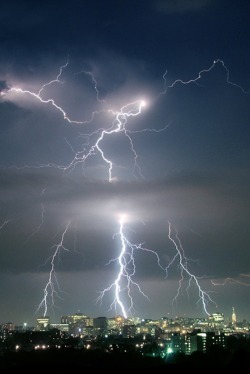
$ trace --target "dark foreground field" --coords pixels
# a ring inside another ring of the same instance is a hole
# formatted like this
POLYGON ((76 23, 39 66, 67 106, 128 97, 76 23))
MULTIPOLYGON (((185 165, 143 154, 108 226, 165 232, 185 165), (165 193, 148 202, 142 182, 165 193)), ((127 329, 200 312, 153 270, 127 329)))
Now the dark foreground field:
POLYGON ((108 353, 96 350, 92 351, 87 351, 70 349, 64 350, 51 350, 23 352, 6 352, 1 354, 0 361, 0 373, 24 373, 28 374, 38 372, 53 372, 53 374, 76 373, 82 373, 87 370, 104 369, 112 371, 118 370, 135 369, 149 369, 153 370, 158 369, 170 372, 180 368, 203 368, 208 369, 223 368, 228 369, 232 367, 246 369, 250 369, 250 358, 248 352, 240 351, 230 354, 225 351, 212 352, 214 354, 207 355, 197 352, 189 356, 181 354, 173 355, 167 359, 156 357, 142 356, 137 354, 123 353, 108 353))

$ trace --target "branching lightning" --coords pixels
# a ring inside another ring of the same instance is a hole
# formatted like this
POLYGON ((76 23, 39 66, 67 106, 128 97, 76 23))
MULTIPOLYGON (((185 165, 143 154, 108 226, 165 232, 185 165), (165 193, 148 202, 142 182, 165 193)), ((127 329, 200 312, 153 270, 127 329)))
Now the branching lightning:
MULTIPOLYGON (((98 130, 88 134, 82 134, 81 136, 86 139, 89 146, 89 150, 85 152, 83 151, 75 152, 71 146, 71 149, 74 153, 74 157, 68 165, 57 165, 52 163, 45 165, 40 165, 40 167, 55 167, 64 170, 70 171, 80 164, 85 165, 86 160, 97 153, 99 153, 102 159, 108 166, 108 179, 110 183, 113 179, 112 172, 113 165, 111 160, 107 158, 101 146, 101 142, 105 137, 115 133, 123 133, 129 141, 132 153, 134 157, 134 175, 136 170, 142 178, 142 173, 137 161, 138 156, 135 150, 132 139, 130 135, 133 132, 126 129, 126 125, 129 117, 135 117, 142 113, 142 109, 146 104, 144 100, 138 100, 130 102, 126 105, 122 106, 120 110, 107 109, 105 110, 92 112, 91 118, 89 120, 79 121, 71 119, 62 107, 57 104, 55 100, 51 98, 47 99, 44 98, 46 89, 53 84, 63 84, 61 77, 64 69, 68 66, 68 61, 66 64, 60 67, 60 71, 56 78, 42 85, 43 86, 36 92, 16 87, 12 87, 7 91, 3 93, 13 92, 18 94, 29 95, 44 104, 52 105, 55 109, 61 113, 64 119, 71 124, 84 125, 92 122, 96 114, 104 113, 105 112, 110 114, 115 118, 111 124, 110 128, 106 129, 99 128, 98 130), (97 135, 97 140, 91 145, 91 138, 97 135)), ((105 102, 99 98, 99 92, 96 81, 92 73, 88 71, 82 71, 76 74, 83 73, 90 76, 96 92, 96 98, 98 102, 105 102)), ((141 131, 153 131, 149 129, 142 129, 141 131)))
POLYGON ((136 267, 134 255, 134 251, 144 251, 153 254, 156 258, 159 267, 164 271, 166 271, 164 267, 161 265, 159 256, 155 251, 143 247, 143 243, 137 244, 131 243, 127 237, 124 232, 126 228, 124 225, 126 220, 126 215, 121 215, 119 222, 120 227, 119 230, 119 239, 121 244, 121 248, 119 256, 108 263, 116 262, 118 267, 118 273, 113 283, 108 287, 101 292, 97 300, 101 302, 106 293, 114 289, 114 297, 112 302, 110 306, 110 310, 115 309, 119 306, 123 316, 126 318, 128 317, 128 313, 132 312, 134 306, 133 301, 132 294, 134 287, 143 296, 148 299, 148 297, 143 291, 138 283, 134 279, 136 272, 136 267), (125 306, 124 297, 124 293, 127 300, 128 307, 125 306))
MULTIPOLYGON (((215 286, 226 286, 228 284, 236 284, 238 285, 250 287, 250 282, 247 282, 240 279, 237 279, 228 277, 226 278, 225 278, 223 282, 219 282, 212 280, 211 279, 211 283, 215 286)), ((244 279, 245 278, 250 278, 250 274, 239 274, 240 278, 244 279)))
POLYGON ((176 296, 174 298, 172 303, 176 302, 186 276, 188 281, 188 285, 186 289, 187 293, 193 282, 195 284, 198 290, 199 297, 198 302, 202 302, 203 309, 208 316, 209 314, 207 307, 208 303, 215 303, 211 298, 208 293, 203 290, 202 289, 199 282, 201 278, 198 277, 191 273, 188 268, 188 260, 185 255, 184 250, 178 235, 177 229, 169 222, 168 235, 169 240, 173 243, 176 250, 176 253, 172 260, 167 267, 167 270, 177 259, 178 263, 178 267, 180 268, 180 274, 179 285, 176 296))
POLYGON ((248 94, 249 92, 250 91, 245 91, 243 87, 242 87, 236 83, 232 82, 230 79, 230 74, 229 70, 225 64, 223 60, 219 59, 215 60, 214 60, 212 64, 209 68, 201 70, 195 78, 190 79, 186 81, 179 79, 175 80, 172 84, 168 85, 167 84, 166 78, 167 74, 167 69, 163 75, 164 84, 164 88, 162 92, 159 93, 158 97, 166 94, 168 89, 172 88, 177 84, 179 83, 185 85, 193 83, 198 85, 198 81, 201 79, 203 74, 206 73, 210 72, 217 64, 221 64, 224 69, 225 69, 226 73, 226 80, 227 84, 234 86, 238 88, 243 92, 241 93, 248 94))
POLYGON ((43 97, 45 89, 55 83, 62 84, 64 83, 60 79, 64 68, 65 69, 68 65, 68 60, 65 65, 61 66, 60 69, 59 73, 56 78, 42 85, 42 86, 38 91, 37 93, 29 90, 25 90, 21 88, 16 87, 12 87, 6 92, 14 92, 20 94, 25 94, 30 96, 36 99, 42 103, 52 105, 55 109, 61 113, 64 119, 65 120, 72 124, 83 124, 88 122, 90 121, 85 121, 83 122, 70 119, 67 114, 63 109, 63 108, 56 103, 54 99, 44 99, 43 97))
MULTIPOLYGON (((120 110, 115 110, 110 108, 92 112, 91 118, 83 121, 75 120, 71 119, 62 107, 57 104, 54 98, 45 98, 47 93, 47 88, 54 84, 59 84, 63 85, 62 75, 64 70, 69 66, 68 60, 64 65, 60 67, 59 72, 56 78, 46 83, 36 92, 16 87, 6 88, 0 92, 3 96, 9 93, 14 93, 31 96, 44 104, 50 105, 62 114, 64 120, 72 124, 82 125, 91 123, 97 114, 108 113, 115 118, 108 129, 100 128, 92 133, 80 135, 86 140, 86 149, 79 151, 75 151, 72 146, 68 143, 74 155, 73 159, 66 165, 59 165, 52 163, 39 166, 42 167, 55 167, 65 171, 72 171, 76 166, 80 165, 84 166, 85 162, 92 156, 99 154, 104 162, 108 167, 108 178, 109 182, 117 179, 112 175, 113 163, 106 155, 102 147, 102 139, 115 133, 123 133, 130 143, 130 147, 134 160, 133 176, 139 175, 143 179, 143 174, 137 161, 138 155, 134 147, 131 134, 143 132, 160 132, 166 130, 169 124, 160 129, 154 129, 128 130, 126 127, 129 117, 134 117, 139 115, 146 104, 144 100, 138 100, 130 102, 126 105, 122 106, 120 110)), ((232 85, 238 88, 244 93, 248 93, 239 85, 230 80, 230 72, 223 60, 219 59, 213 61, 212 65, 208 68, 200 71, 197 76, 186 81, 179 79, 167 86, 167 69, 163 75, 164 87, 163 91, 158 94, 157 98, 162 95, 166 94, 168 89, 172 88, 178 84, 188 85, 193 83, 197 85, 203 74, 210 72, 218 63, 222 66, 226 72, 226 80, 227 84, 232 85)), ((83 70, 75 74, 84 73, 90 77, 96 92, 96 98, 97 102, 106 102, 99 98, 98 84, 92 72, 83 70)))
POLYGON ((39 305, 36 311, 37 314, 39 310, 43 308, 44 310, 44 316, 48 315, 47 314, 48 308, 48 300, 50 297, 52 308, 55 304, 55 297, 60 297, 59 293, 60 289, 59 283, 57 277, 55 267, 55 263, 58 258, 60 258, 60 253, 62 250, 66 251, 70 251, 65 247, 64 242, 65 236, 68 231, 70 224, 70 222, 68 222, 62 234, 61 239, 59 243, 52 246, 52 250, 54 247, 55 249, 53 254, 48 261, 50 260, 51 269, 50 269, 48 282, 47 282, 43 292, 44 295, 42 300, 39 305))
POLYGON ((133 288, 136 288, 139 292, 141 294, 149 300, 147 295, 142 290, 138 283, 133 280, 136 273, 136 266, 134 254, 135 251, 143 251, 151 253, 156 257, 158 266, 164 271, 167 277, 169 269, 176 261, 180 270, 180 275, 179 284, 176 295, 172 302, 174 304, 179 296, 182 287, 185 280, 189 281, 186 289, 187 295, 190 287, 194 284, 198 290, 199 299, 198 299, 197 303, 201 303, 204 311, 208 316, 210 314, 207 308, 209 303, 216 304, 211 298, 208 292, 203 290, 200 284, 201 277, 195 276, 188 268, 188 260, 185 254, 176 228, 169 222, 168 227, 168 238, 173 243, 176 252, 169 264, 165 267, 161 264, 159 255, 154 251, 143 246, 143 243, 137 244, 132 244, 128 239, 124 232, 126 228, 124 225, 126 217, 122 215, 119 221, 120 228, 119 231, 119 238, 121 246, 120 253, 118 257, 110 261, 109 264, 112 262, 116 262, 118 269, 117 275, 114 281, 106 288, 101 292, 97 300, 102 303, 103 298, 106 293, 113 291, 114 295, 112 303, 110 305, 110 310, 115 309, 119 306, 123 316, 127 318, 134 308, 132 294, 133 288), (128 307, 126 308, 124 300, 128 300, 128 307))
POLYGON ((98 152, 101 156, 102 160, 108 165, 108 179, 111 183, 113 179, 112 172, 113 164, 111 160, 107 158, 101 146, 101 142, 105 137, 115 133, 122 133, 128 138, 134 158, 134 170, 138 170, 139 174, 142 176, 141 170, 137 162, 137 158, 138 156, 134 148, 133 142, 126 127, 127 122, 129 117, 135 117, 141 113, 142 109, 145 105, 145 102, 141 100, 129 103, 122 107, 118 112, 116 111, 110 110, 115 117, 111 127, 108 129, 100 129, 90 134, 82 134, 82 137, 87 138, 89 144, 91 136, 97 135, 98 137, 96 142, 92 145, 87 153, 81 152, 76 152, 73 160, 66 166, 60 166, 58 167, 64 170, 71 170, 75 168, 79 163, 84 164, 88 158, 94 155, 98 152))

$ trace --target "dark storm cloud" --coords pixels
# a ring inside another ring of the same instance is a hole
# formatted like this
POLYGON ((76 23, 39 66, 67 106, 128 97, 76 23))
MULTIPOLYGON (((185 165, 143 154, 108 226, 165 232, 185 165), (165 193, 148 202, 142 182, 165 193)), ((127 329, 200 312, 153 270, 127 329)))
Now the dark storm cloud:
MULTIPOLYGON (((49 263, 42 265, 51 254, 53 246, 59 241, 68 220, 71 224, 66 241, 66 247, 71 248, 70 252, 62 250, 60 270, 83 271, 100 268, 112 258, 116 258, 116 252, 119 241, 113 242, 113 234, 119 230, 119 215, 124 212, 130 214, 128 226, 136 230, 136 234, 130 240, 135 243, 144 242, 146 247, 156 251, 162 259, 165 267, 175 251, 167 237, 169 221, 178 226, 179 234, 185 244, 188 258, 199 259, 200 265, 196 267, 196 271, 212 277, 235 277, 238 271, 247 272, 247 223, 249 219, 249 212, 246 207, 249 200, 249 179, 244 170, 228 174, 224 172, 212 175, 177 175, 162 181, 121 183, 91 182, 81 177, 76 179, 55 170, 46 171, 42 169, 32 170, 28 169, 20 170, 10 169, 1 171, 1 199, 2 223, 7 217, 9 222, 0 233, 6 250, 2 252, 1 266, 3 271, 12 272, 34 271, 34 267, 40 271, 48 271, 49 263), (239 269, 234 267, 233 262, 228 263, 227 258, 238 258, 236 249, 239 245, 244 253, 244 261, 239 269), (75 234, 77 238, 77 252, 72 249, 72 241, 75 234), (42 207, 44 215, 44 221, 40 228, 42 207), (16 233, 14 238, 11 232, 14 227, 16 233), (220 261, 213 262, 218 257, 220 261), (144 220, 145 226, 140 223, 144 220)), ((144 276, 161 277, 162 273, 156 265, 152 267, 152 256, 142 257, 142 251, 139 255, 138 277, 144 276)))
POLYGON ((7 82, 0 80, 0 95, 5 93, 9 88, 7 82))

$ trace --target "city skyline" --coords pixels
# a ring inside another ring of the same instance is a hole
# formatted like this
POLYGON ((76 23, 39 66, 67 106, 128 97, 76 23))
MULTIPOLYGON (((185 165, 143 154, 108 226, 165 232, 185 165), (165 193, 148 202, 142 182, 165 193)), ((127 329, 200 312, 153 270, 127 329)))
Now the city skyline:
MULTIPOLYGON (((0 325, 3 326, 12 324, 14 328, 18 326, 20 328, 27 329, 25 328, 33 327, 37 324, 41 324, 45 323, 49 325, 66 324, 72 323, 85 319, 92 320, 99 319, 116 320, 121 322, 121 320, 126 321, 133 321, 137 324, 146 321, 163 321, 167 320, 171 321, 192 320, 203 321, 207 320, 209 322, 213 321, 222 322, 226 324, 231 324, 235 326, 239 323, 245 322, 249 323, 250 321, 246 320, 239 320, 235 311, 235 308, 233 307, 230 314, 226 315, 220 312, 216 312, 206 317, 202 316, 196 316, 191 317, 186 315, 166 316, 162 316, 156 319, 148 317, 148 318, 139 317, 134 315, 126 318, 121 315, 117 315, 109 316, 101 315, 95 316, 87 315, 79 310, 74 313, 68 314, 62 314, 57 321, 52 318, 48 315, 37 316, 33 320, 33 324, 28 324, 25 319, 20 326, 14 322, 16 321, 10 321, 0 322, 0 325)), ((31 320, 29 317, 27 320, 31 320)))
POLYGON ((6 0, 1 3, 0 110, 0 267, 1 297, 0 320, 23 323, 28 311, 34 311, 34 317, 47 314, 57 321, 63 310, 68 315, 80 310, 89 315, 118 315, 157 319, 164 316, 184 315, 206 317, 216 311, 228 315, 235 308, 238 320, 250 319, 250 256, 249 252, 250 236, 248 225, 250 216, 249 129, 250 108, 249 41, 250 2, 242 0, 238 2, 209 0, 191 1, 178 0, 114 1, 51 1, 38 2, 6 0))

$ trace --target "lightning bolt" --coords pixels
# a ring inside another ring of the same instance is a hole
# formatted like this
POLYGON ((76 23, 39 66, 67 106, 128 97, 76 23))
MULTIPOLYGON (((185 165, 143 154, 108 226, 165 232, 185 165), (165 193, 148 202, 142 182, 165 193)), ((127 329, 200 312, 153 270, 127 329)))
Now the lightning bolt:
POLYGON ((5 96, 8 92, 12 92, 20 94, 25 94, 30 96, 36 99, 42 103, 51 105, 58 111, 62 114, 64 120, 65 120, 72 124, 82 124, 90 122, 88 121, 83 121, 85 122, 70 119, 64 109, 55 102, 55 100, 50 98, 48 99, 43 98, 45 89, 55 83, 62 84, 64 83, 60 79, 64 69, 68 66, 69 62, 67 60, 66 64, 60 67, 59 73, 56 78, 42 85, 42 87, 37 91, 39 92, 34 92, 29 90, 25 90, 21 88, 17 87, 12 87, 7 91, 5 92, 5 96))
MULTIPOLYGON (((84 165, 88 158, 99 153, 102 159, 108 166, 108 179, 110 183, 113 179, 112 172, 113 164, 111 160, 106 157, 102 148, 101 147, 101 143, 104 138, 115 133, 123 133, 129 142, 134 159, 133 175, 137 171, 140 176, 143 177, 141 170, 137 162, 138 155, 135 150, 132 139, 130 135, 133 132, 126 130, 126 125, 129 117, 134 117, 141 114, 142 109, 146 104, 144 100, 139 100, 131 102, 123 106, 119 110, 109 109, 105 109, 101 111, 96 111, 92 112, 91 118, 83 121, 74 120, 70 118, 62 107, 58 105, 53 98, 44 99, 46 88, 54 84, 59 84, 63 85, 61 78, 64 69, 68 66, 69 62, 68 61, 63 66, 62 65, 56 78, 42 85, 38 92, 35 92, 17 87, 12 87, 4 92, 5 96, 8 92, 31 96, 44 104, 52 105, 54 108, 62 114, 64 120, 68 121, 71 124, 84 125, 92 122, 96 114, 105 113, 105 112, 110 114, 115 118, 111 124, 110 128, 106 129, 99 128, 98 130, 88 134, 82 134, 81 136, 86 139, 86 146, 90 145, 88 151, 74 151, 72 146, 70 146, 72 151, 74 152, 74 156, 71 162, 67 165, 59 165, 51 163, 45 165, 41 165, 38 167, 55 167, 64 170, 70 171, 80 164, 84 165), (91 139, 97 136, 97 140, 91 145, 91 139)), ((96 92, 96 98, 98 102, 105 102, 99 98, 99 91, 97 86, 97 82, 92 73, 88 71, 82 71, 77 74, 83 73, 90 76, 96 92)), ((153 131, 149 129, 145 129, 141 131, 153 131)))
MULTIPOLYGON (((38 226, 36 228, 28 237, 25 241, 26 244, 33 236, 39 232, 44 222, 45 207, 43 203, 40 204, 41 208, 41 215, 40 222, 38 226)), ((45 191, 45 189, 42 190, 42 195, 44 195, 45 191)))
POLYGON ((250 92, 250 91, 246 91, 243 87, 235 83, 230 80, 230 72, 223 60, 219 59, 215 60, 214 60, 212 64, 209 68, 199 71, 197 76, 194 78, 190 79, 186 81, 179 79, 175 80, 172 84, 168 85, 167 84, 166 75, 167 77, 167 69, 163 75, 164 85, 163 91, 159 93, 157 97, 161 96, 166 94, 168 89, 172 88, 179 83, 185 85, 187 85, 193 83, 197 85, 203 74, 209 72, 213 69, 214 69, 217 64, 219 64, 223 67, 226 72, 226 80, 227 84, 234 86, 242 91, 242 93, 247 94, 250 92))
POLYGON ((216 305, 207 292, 202 289, 199 282, 200 278, 191 273, 188 268, 188 260, 185 255, 183 247, 179 238, 178 233, 176 227, 169 222, 168 229, 168 237, 175 247, 176 253, 172 260, 167 267, 168 270, 172 264, 177 260, 178 262, 178 266, 180 269, 180 275, 179 284, 176 295, 173 300, 173 304, 176 302, 186 276, 188 281, 188 285, 186 289, 187 293, 193 282, 198 290, 199 297, 198 302, 202 302, 203 309, 206 314, 209 315, 207 308, 208 303, 213 303, 216 305))
POLYGON ((118 111, 109 110, 116 117, 109 129, 99 129, 90 134, 82 134, 82 137, 86 138, 88 143, 90 143, 90 138, 97 135, 97 139, 95 143, 91 146, 88 152, 76 152, 74 157, 72 161, 66 166, 56 166, 64 170, 71 170, 75 168, 79 163, 84 164, 88 158, 99 153, 102 159, 108 166, 108 179, 111 183, 114 179, 112 173, 113 165, 112 161, 108 159, 101 147, 101 143, 105 136, 109 136, 115 133, 123 133, 129 141, 130 145, 134 158, 134 171, 138 170, 138 172, 142 178, 142 173, 137 161, 138 156, 135 150, 131 136, 129 134, 130 132, 126 129, 126 125, 129 117, 134 117, 142 113, 142 108, 146 105, 144 100, 140 100, 129 103, 124 106, 118 111))
POLYGON ((60 297, 60 288, 56 273, 55 267, 55 263, 58 258, 60 258, 60 253, 62 250, 66 251, 70 251, 65 247, 64 242, 65 236, 67 233, 70 225, 70 221, 69 221, 66 226, 61 236, 61 239, 59 243, 52 246, 51 249, 55 248, 53 255, 51 257, 50 263, 51 267, 50 269, 48 282, 46 284, 43 293, 43 298, 40 303, 36 311, 37 314, 43 307, 44 311, 43 317, 47 315, 48 307, 48 300, 50 297, 52 308, 55 304, 55 297, 60 297))
MULTIPOLYGON (((222 282, 218 282, 213 280, 211 280, 211 283, 215 286, 225 286, 227 284, 236 284, 249 287, 250 285, 250 283, 241 280, 228 277, 222 282)), ((250 274, 240 274, 240 277, 243 278, 250 278, 250 274)))
MULTIPOLYGON (((64 70, 68 67, 69 63, 68 61, 60 67, 59 72, 56 78, 46 83, 36 92, 16 87, 12 87, 6 86, 4 91, 1 91, 3 95, 13 92, 13 93, 29 95, 33 97, 44 104, 52 105, 58 111, 62 114, 63 118, 71 124, 75 124, 82 125, 91 123, 96 115, 102 113, 108 113, 114 116, 114 120, 109 129, 104 129, 100 128, 92 133, 80 135, 86 140, 85 146, 89 149, 84 149, 80 151, 75 151, 72 146, 68 143, 74 155, 73 159, 66 165, 59 165, 52 163, 38 166, 41 167, 55 167, 65 171, 70 171, 74 170, 76 166, 81 165, 84 167, 86 161, 92 156, 99 154, 104 162, 108 167, 108 180, 111 182, 117 180, 112 176, 113 163, 105 154, 101 145, 104 138, 115 133, 123 133, 129 142, 131 151, 134 159, 133 176, 143 178, 141 169, 137 162, 138 158, 131 136, 131 134, 142 132, 160 132, 166 130, 169 125, 164 126, 160 129, 144 129, 135 131, 126 129, 126 125, 129 117, 141 114, 143 108, 146 104, 144 100, 134 101, 122 106, 120 110, 115 110, 110 108, 99 111, 93 111, 90 119, 82 121, 71 119, 62 107, 58 105, 53 98, 45 98, 48 87, 54 84, 58 84, 63 85, 62 75, 64 70)), ((240 86, 230 80, 230 72, 223 60, 217 59, 206 69, 200 70, 197 76, 186 81, 179 79, 175 80, 172 84, 167 85, 167 69, 163 75, 163 91, 158 94, 156 98, 167 93, 167 90, 172 88, 178 84, 186 85, 191 84, 198 84, 204 74, 208 73, 215 68, 216 65, 220 64, 226 72, 226 80, 227 84, 237 87, 244 93, 250 93, 240 86)), ((75 74, 83 73, 89 76, 96 92, 96 98, 97 102, 106 102, 100 99, 100 95, 97 82, 92 72, 83 70, 75 74)))
POLYGON ((105 102, 105 100, 100 99, 100 93, 98 88, 98 84, 92 72, 83 70, 75 74, 78 75, 82 73, 91 77, 91 80, 94 86, 94 88, 96 92, 96 97, 98 102, 105 102))
POLYGON ((142 290, 138 283, 133 280, 136 273, 136 267, 134 253, 137 250, 148 252, 152 254, 156 257, 158 266, 165 272, 167 279, 168 272, 171 266, 177 261, 180 272, 179 284, 176 295, 173 300, 172 304, 176 303, 184 283, 187 278, 188 283, 186 290, 188 294, 190 287, 194 284, 198 290, 199 299, 198 299, 197 303, 201 303, 204 311, 208 316, 210 314, 207 309, 208 304, 211 303, 216 304, 211 298, 208 292, 203 290, 200 284, 201 277, 195 276, 188 268, 188 260, 184 252, 176 227, 169 222, 168 227, 168 238, 173 244, 176 252, 169 264, 165 267, 161 264, 159 256, 156 252, 143 246, 143 243, 137 244, 132 244, 127 237, 124 232, 126 228, 124 225, 126 220, 126 216, 122 215, 119 221, 120 228, 119 231, 119 237, 121 248, 119 256, 108 263, 115 262, 117 263, 118 271, 116 278, 110 285, 101 292, 97 300, 101 303, 106 293, 113 291, 114 295, 113 300, 110 306, 109 310, 115 309, 119 306, 123 316, 127 318, 129 313, 133 314, 134 306, 132 295, 132 289, 135 288, 146 298, 150 301, 147 295, 142 290), (126 299, 129 308, 126 308, 124 299, 126 299))
POLYGON ((154 255, 160 268, 164 271, 166 271, 164 267, 161 265, 159 256, 155 251, 143 247, 143 243, 137 244, 131 243, 125 234, 126 227, 125 226, 126 219, 126 215, 121 215, 119 222, 119 233, 114 235, 114 236, 118 235, 120 240, 121 248, 119 256, 116 258, 111 260, 108 264, 112 262, 116 262, 119 270, 115 279, 109 286, 102 291, 96 301, 102 303, 103 298, 105 294, 114 290, 114 297, 112 302, 110 305, 110 310, 114 309, 117 310, 118 305, 124 318, 127 318, 129 313, 133 314, 134 306, 132 295, 133 288, 135 289, 144 297, 149 300, 148 296, 144 293, 140 286, 134 279, 136 272, 136 267, 134 255, 134 251, 144 251, 154 255), (126 303, 128 305, 126 308, 125 301, 122 300, 125 293, 126 303))
POLYGON ((0 226, 0 230, 2 230, 10 221, 9 220, 5 220, 0 226))

